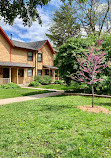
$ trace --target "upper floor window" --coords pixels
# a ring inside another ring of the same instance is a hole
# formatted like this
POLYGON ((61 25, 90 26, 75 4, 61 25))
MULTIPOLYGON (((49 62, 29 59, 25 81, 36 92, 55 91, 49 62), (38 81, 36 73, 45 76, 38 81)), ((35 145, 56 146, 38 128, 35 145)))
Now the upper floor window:
POLYGON ((33 61, 33 52, 28 52, 28 61, 33 61))
POLYGON ((38 62, 42 62, 42 54, 40 53, 38 53, 38 62))

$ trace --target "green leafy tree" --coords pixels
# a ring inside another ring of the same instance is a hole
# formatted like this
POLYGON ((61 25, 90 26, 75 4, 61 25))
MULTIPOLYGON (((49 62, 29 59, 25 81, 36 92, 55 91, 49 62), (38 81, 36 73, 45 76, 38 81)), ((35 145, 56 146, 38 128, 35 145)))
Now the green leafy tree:
MULTIPOLYGON (((57 52, 57 54, 56 58, 55 63, 59 68, 60 76, 65 80, 68 85, 71 83, 71 79, 70 77, 74 71, 75 75, 76 73, 79 69, 79 66, 77 61, 77 57, 82 57, 84 56, 83 52, 88 52, 88 47, 90 47, 94 45, 96 45, 96 41, 100 39, 94 36, 89 36, 91 37, 83 38, 79 38, 81 37, 76 38, 72 38, 68 39, 66 43, 65 43, 61 46, 59 48, 57 52)), ((101 37, 103 40, 101 47, 102 52, 103 51, 107 51, 108 53, 108 55, 106 59, 105 60, 106 64, 109 61, 111 64, 111 35, 105 34, 101 37)), ((105 76, 110 77, 111 75, 111 65, 104 70, 102 72, 99 77, 102 75, 105 76)))
MULTIPOLYGON (((103 39, 102 45, 102 49, 103 51, 107 51, 108 53, 108 55, 106 61, 107 63, 109 61, 111 64, 111 34, 104 34, 100 37, 103 39)), ((108 67, 104 70, 102 74, 108 77, 110 77, 111 75, 111 66, 108 67)), ((110 79, 111 81, 111 78, 110 79)))
POLYGON ((74 80, 79 80, 77 81, 88 83, 86 84, 91 85, 92 89, 92 108, 94 105, 94 88, 95 84, 102 80, 99 76, 99 78, 97 78, 98 74, 101 74, 102 70, 106 68, 107 66, 108 68, 108 63, 105 63, 105 60, 107 53, 101 50, 100 46, 101 46, 103 40, 101 38, 98 42, 97 40, 97 47, 92 46, 94 47, 89 48, 89 52, 88 53, 84 53, 84 57, 82 58, 77 58, 77 60, 80 65, 80 69, 77 74, 77 78, 76 78, 74 73, 74 76, 71 78, 74 80))
POLYGON ((75 37, 79 34, 80 30, 80 26, 77 22, 75 15, 75 13, 73 9, 72 5, 66 4, 64 2, 64 6, 63 4, 58 11, 55 11, 52 23, 52 25, 49 30, 50 33, 45 35, 52 41, 53 41, 54 45, 59 46, 60 46, 65 42, 66 42, 67 39, 71 37, 75 37))
POLYGON ((98 34, 99 37, 102 33, 103 32, 107 32, 111 33, 111 0, 88 0, 84 3, 80 3, 82 2, 79 0, 74 0, 73 3, 73 5, 76 11, 76 15, 78 18, 79 24, 80 22, 81 27, 86 33, 88 36, 92 34, 94 35, 98 34))
MULTIPOLYGON (((39 13, 37 9, 38 6, 42 6, 41 7, 49 3, 52 0, 0 0, 0 15, 6 23, 10 24, 11 26, 16 18, 17 17, 21 18, 23 20, 23 24, 26 25, 27 25, 31 26, 32 22, 36 20, 41 24, 42 23, 39 13)), ((70 4, 74 0, 68 0, 70 4)), ((80 0, 82 4, 85 0, 80 0)), ((65 0, 60 0, 63 2, 65 2, 65 0)))
POLYGON ((0 15, 6 23, 8 23, 12 25, 14 21, 17 17, 21 18, 23 20, 23 24, 25 25, 29 25, 29 26, 31 25, 33 21, 38 20, 41 25, 41 19, 37 10, 37 6, 41 6, 41 7, 46 4, 49 4, 47 3, 51 0, 1 0, 0 3, 0 15))
POLYGON ((84 39, 85 38, 72 38, 68 39, 66 43, 65 43, 61 46, 60 46, 58 51, 57 53, 56 60, 55 62, 58 67, 59 67, 59 71, 60 75, 65 81, 67 85, 70 85, 71 81, 72 80, 70 76, 74 73, 76 73, 79 69, 79 65, 77 59, 77 57, 81 57, 83 56, 83 52, 87 52, 88 51, 88 47, 94 45, 96 40, 95 39, 93 36, 92 37, 84 39))
POLYGON ((108 53, 108 60, 111 60, 111 34, 104 34, 100 37, 103 39, 102 48, 102 49, 107 51, 108 53))

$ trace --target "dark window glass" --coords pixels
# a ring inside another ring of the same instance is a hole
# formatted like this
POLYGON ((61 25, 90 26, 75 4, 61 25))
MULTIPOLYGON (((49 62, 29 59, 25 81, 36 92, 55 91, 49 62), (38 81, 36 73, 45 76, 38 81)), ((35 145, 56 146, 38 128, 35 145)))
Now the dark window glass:
POLYGON ((38 70, 38 76, 42 76, 42 70, 38 70))
POLYGON ((33 61, 33 52, 28 52, 28 61, 33 61))
POLYGON ((38 62, 42 62, 42 54, 40 53, 38 53, 38 62))

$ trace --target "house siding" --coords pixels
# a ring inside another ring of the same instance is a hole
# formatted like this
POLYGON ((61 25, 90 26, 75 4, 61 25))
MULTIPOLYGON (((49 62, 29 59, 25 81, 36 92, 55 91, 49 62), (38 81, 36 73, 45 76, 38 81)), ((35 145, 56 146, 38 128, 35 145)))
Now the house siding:
POLYGON ((28 53, 29 51, 25 49, 16 48, 12 48, 11 51, 11 62, 16 62, 23 63, 27 63, 31 65, 31 66, 35 66, 35 54, 32 50, 33 54, 33 61, 28 61, 28 53))
POLYGON ((54 64, 53 60, 54 62, 54 56, 47 45, 46 43, 41 50, 43 54, 43 65, 48 65, 53 66, 54 64))
POLYGON ((10 45, 9 44, 1 34, 0 35, 0 61, 10 61, 10 45))

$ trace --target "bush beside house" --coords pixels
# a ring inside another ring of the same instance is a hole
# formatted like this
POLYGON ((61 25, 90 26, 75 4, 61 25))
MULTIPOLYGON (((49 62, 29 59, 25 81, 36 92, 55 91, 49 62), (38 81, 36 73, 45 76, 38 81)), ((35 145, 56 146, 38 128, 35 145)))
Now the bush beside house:
POLYGON ((57 80, 53 83, 61 85, 64 83, 60 80, 57 80))
POLYGON ((31 86, 38 86, 42 84, 43 85, 47 85, 51 83, 52 81, 52 77, 48 76, 35 76, 34 79, 35 80, 28 85, 31 86))
POLYGON ((11 82, 12 83, 1 85, 0 84, 0 88, 7 89, 11 89, 20 88, 20 86, 11 82))
POLYGON ((37 86, 42 85, 37 81, 33 81, 28 85, 31 86, 37 86))

